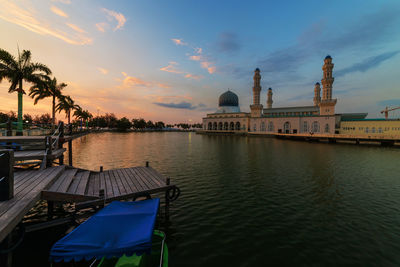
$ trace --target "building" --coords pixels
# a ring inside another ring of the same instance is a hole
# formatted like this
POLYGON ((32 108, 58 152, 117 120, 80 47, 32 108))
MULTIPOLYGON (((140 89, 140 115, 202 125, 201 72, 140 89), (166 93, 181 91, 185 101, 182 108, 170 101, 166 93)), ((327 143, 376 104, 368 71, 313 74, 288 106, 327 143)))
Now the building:
POLYGON ((306 133, 319 133, 334 134, 336 121, 335 116, 335 107, 337 100, 332 98, 332 87, 334 80, 332 73, 334 65, 330 56, 328 56, 324 59, 323 72, 323 77, 321 81, 322 87, 322 99, 320 83, 315 83, 313 105, 308 106, 286 107, 273 108, 273 93, 271 87, 267 91, 266 109, 260 102, 261 91, 262 89, 260 84, 261 78, 260 69, 257 68, 254 73, 253 102, 250 106, 250 113, 240 112, 238 96, 229 90, 221 95, 219 99, 219 109, 214 113, 208 114, 203 120, 203 130, 214 132, 226 131, 235 132, 276 133, 285 133, 289 134, 306 133))

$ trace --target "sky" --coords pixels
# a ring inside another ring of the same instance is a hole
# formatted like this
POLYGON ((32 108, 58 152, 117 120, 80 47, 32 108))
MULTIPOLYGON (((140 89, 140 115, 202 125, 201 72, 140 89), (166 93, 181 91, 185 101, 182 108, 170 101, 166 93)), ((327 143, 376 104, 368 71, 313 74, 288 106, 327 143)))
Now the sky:
MULTIPOLYGON (((270 86, 273 90, 273 107, 312 105, 315 83, 321 80, 323 60, 328 53, 333 59, 334 71, 333 97, 338 99, 336 113, 369 112, 369 118, 384 117, 379 111, 386 106, 400 106, 399 66, 400 56, 400 1, 370 1, 366 0, 340 1, 218 1, 212 0, 192 1, 182 0, 170 1, 84 0, 0 0, 0 47, 16 56, 19 50, 31 50, 33 62, 39 62, 49 66, 57 80, 68 84, 63 93, 72 97, 81 107, 90 111, 93 115, 113 113, 119 117, 142 118, 170 123, 187 122, 201 122, 202 117, 217 110, 219 95, 229 89, 238 95, 241 111, 248 111, 252 96, 252 77, 257 66, 261 71, 261 102, 265 105, 267 90, 270 86)), ((0 84, 0 112, 17 111, 17 93, 8 93, 9 83, 4 79, 0 84)), ((24 112, 32 114, 51 113, 51 99, 42 100, 35 106, 30 96, 24 95, 24 112)), ((29 91, 30 84, 24 84, 24 88, 29 91)), ((63 119, 65 114, 60 114, 58 119, 63 119)))

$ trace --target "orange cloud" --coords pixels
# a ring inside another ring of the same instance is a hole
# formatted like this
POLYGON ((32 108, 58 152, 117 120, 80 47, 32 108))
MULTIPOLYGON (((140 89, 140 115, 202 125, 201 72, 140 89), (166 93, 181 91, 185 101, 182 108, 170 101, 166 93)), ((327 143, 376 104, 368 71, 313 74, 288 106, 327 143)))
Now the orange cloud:
POLYGON ((36 13, 33 7, 32 8, 26 7, 20 7, 12 1, 2 0, 4 1, 0 1, 0 18, 11 23, 21 26, 28 30, 41 35, 49 35, 57 38, 62 40, 67 43, 75 45, 83 45, 92 43, 92 39, 85 35, 80 33, 78 34, 75 32, 71 34, 54 28, 53 27, 51 22, 45 20, 42 15, 36 13))
POLYGON ((201 60, 201 56, 199 55, 192 55, 194 56, 190 56, 190 60, 196 61, 200 61, 201 60))
POLYGON ((184 43, 182 39, 170 39, 177 45, 187 45, 187 43, 184 43))
POLYGON ((108 73, 108 70, 100 67, 97 67, 97 68, 101 73, 105 75, 106 74, 108 73))
POLYGON ((68 18, 68 16, 65 12, 58 8, 54 6, 50 6, 52 7, 50 8, 53 13, 62 17, 68 18))
POLYGON ((180 70, 176 69, 176 67, 175 66, 179 64, 176 62, 169 62, 169 65, 165 67, 160 68, 160 70, 172 73, 183 74, 184 72, 180 70))
POLYGON ((50 0, 53 2, 59 2, 65 4, 71 4, 71 1, 69 0, 50 0))
POLYGON ((105 32, 105 29, 108 24, 104 22, 99 22, 101 23, 96 23, 95 25, 98 31, 103 32, 105 32))
POLYGON ((102 11, 106 13, 108 16, 108 20, 111 21, 113 17, 118 23, 117 25, 113 30, 115 31, 122 28, 126 22, 126 20, 125 16, 121 13, 119 13, 115 11, 109 10, 105 8, 102 8, 102 11))
POLYGON ((69 23, 67 23, 65 24, 74 30, 80 33, 85 33, 85 31, 77 26, 77 25, 69 23))
POLYGON ((201 63, 201 67, 205 69, 207 69, 207 71, 211 74, 215 73, 216 69, 216 67, 211 65, 213 64, 212 62, 204 61, 202 62, 201 63))
POLYGON ((198 80, 203 78, 203 76, 201 75, 187 74, 186 73, 185 78, 186 78, 198 80))
POLYGON ((123 72, 122 73, 125 77, 123 81, 122 82, 122 87, 126 88, 139 86, 148 88, 157 87, 165 88, 169 88, 171 87, 166 84, 155 82, 148 82, 136 77, 130 76, 126 74, 128 73, 123 72))

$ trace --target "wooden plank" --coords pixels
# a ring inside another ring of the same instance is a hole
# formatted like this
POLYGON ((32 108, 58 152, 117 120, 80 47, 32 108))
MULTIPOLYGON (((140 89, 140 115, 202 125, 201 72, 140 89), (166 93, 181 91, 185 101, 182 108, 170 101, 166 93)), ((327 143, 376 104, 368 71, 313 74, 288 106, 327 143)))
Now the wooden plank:
POLYGON ((63 172, 63 173, 54 183, 49 189, 49 191, 57 191, 64 182, 67 179, 71 176, 73 177, 75 175, 76 171, 74 170, 67 170, 63 172))
POLYGON ((143 176, 138 167, 132 169, 137 173, 138 180, 139 179, 143 182, 146 187, 146 190, 150 189, 154 188, 153 187, 148 180, 144 177, 143 176))
POLYGON ((148 172, 147 172, 146 168, 148 167, 137 167, 137 168, 142 175, 143 180, 144 179, 146 179, 147 182, 151 184, 151 187, 155 188, 161 186, 156 181, 153 176, 153 175, 148 172))
POLYGON ((123 169, 118 169, 116 170, 119 175, 120 176, 122 181, 126 187, 126 191, 130 193, 135 192, 137 191, 135 187, 130 181, 132 181, 126 176, 128 175, 121 170, 123 169))
POLYGON ((136 186, 132 181, 130 176, 132 175, 126 171, 126 168, 122 169, 118 169, 118 171, 129 186, 131 192, 135 192, 139 191, 136 186))
POLYGON ((89 181, 90 171, 85 171, 81 173, 83 174, 82 175, 79 184, 75 192, 75 194, 84 195, 85 193, 88 182, 89 181))
POLYGON ((8 235, 17 224, 21 221, 23 217, 35 204, 40 198, 40 192, 45 188, 51 186, 54 181, 61 175, 65 168, 64 166, 59 166, 44 170, 38 175, 39 179, 34 180, 34 184, 31 184, 31 187, 27 188, 19 194, 12 199, 12 200, 16 199, 17 201, 13 201, 8 204, 9 208, 0 217, 0 242, 8 235))
MULTIPOLYGON (((140 169, 143 171, 141 172, 143 172, 148 176, 152 183, 156 186, 163 186, 163 183, 158 179, 155 176, 151 171, 149 167, 144 167, 140 169)), ((165 183, 164 184, 165 186, 165 183)))
POLYGON ((90 173, 89 179, 88 181, 86 190, 85 195, 89 195, 93 196, 94 194, 94 177, 95 173, 90 173))
POLYGON ((58 192, 43 190, 41 193, 41 198, 44 200, 62 202, 81 202, 98 199, 98 197, 94 196, 85 195, 71 194, 73 193, 58 192))
POLYGON ((80 180, 82 176, 82 172, 78 172, 75 176, 74 179, 73 179, 71 184, 66 192, 69 193, 74 194, 76 191, 79 184, 80 180))
POLYGON ((106 190, 105 194, 105 198, 109 198, 113 197, 114 193, 113 195, 113 189, 111 181, 109 176, 109 172, 107 171, 103 172, 102 173, 104 178, 106 190))
POLYGON ((147 170, 151 173, 153 173, 154 177, 155 177, 160 181, 162 185, 165 185, 166 183, 166 177, 162 175, 162 174, 158 172, 154 169, 152 167, 148 167, 147 170))
POLYGON ((121 195, 125 195, 127 192, 125 188, 124 189, 124 184, 123 184, 119 175, 118 174, 115 170, 112 170, 111 172, 114 178, 114 180, 117 186, 118 186, 119 194, 121 195))
POLYGON ((68 188, 69 188, 71 184, 74 179, 77 172, 77 169, 72 169, 71 172, 67 173, 69 174, 63 181, 60 185, 58 189, 56 190, 59 192, 68 192, 68 188))
POLYGON ((95 173, 94 175, 93 173, 93 178, 94 182, 93 187, 93 194, 94 196, 98 196, 99 195, 100 185, 100 177, 99 173, 95 173))
POLYGON ((148 189, 141 179, 139 179, 139 177, 135 170, 133 169, 135 168, 130 168, 126 170, 131 173, 132 176, 130 176, 132 180, 132 182, 136 183, 137 186, 140 187, 140 191, 144 191, 148 189))
POLYGON ((116 182, 116 180, 113 175, 111 171, 107 171, 109 175, 109 180, 110 180, 113 192, 113 196, 117 196, 121 194, 120 193, 118 185, 116 182))
POLYGON ((105 173, 101 172, 99 174, 99 190, 101 189, 105 190, 104 191, 105 196, 107 196, 107 190, 105 182, 104 174, 105 173))

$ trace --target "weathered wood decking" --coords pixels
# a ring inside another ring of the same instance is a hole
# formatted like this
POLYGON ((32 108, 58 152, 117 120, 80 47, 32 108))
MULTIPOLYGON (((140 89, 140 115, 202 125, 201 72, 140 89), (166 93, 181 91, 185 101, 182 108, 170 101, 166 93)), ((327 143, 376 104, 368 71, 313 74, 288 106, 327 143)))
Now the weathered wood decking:
POLYGON ((96 172, 74 168, 63 165, 57 167, 53 167, 43 170, 33 170, 16 172, 14 176, 14 198, 9 200, 0 202, 0 242, 4 239, 23 218, 26 213, 33 207, 38 200, 42 199, 51 202, 60 202, 81 203, 82 206, 87 205, 97 205, 117 200, 133 199, 143 196, 148 196, 155 193, 166 192, 166 205, 169 205, 169 201, 177 198, 180 194, 167 198, 169 189, 178 190, 175 185, 169 184, 169 180, 150 167, 137 167, 109 170, 102 172, 96 172), (100 196, 100 191, 104 191, 104 197, 100 196))
POLYGON ((122 199, 133 198, 139 196, 165 191, 175 186, 173 185, 167 185, 166 178, 150 167, 134 167, 97 172, 73 169, 66 170, 50 188, 42 192, 42 199, 50 201, 69 202, 80 202, 98 199, 100 198, 99 193, 102 188, 104 191, 104 197, 106 202, 122 199))
POLYGON ((7 201, 0 201, 0 242, 5 238, 22 219, 27 212, 31 209, 40 198, 41 195, 41 191, 47 188, 61 175, 65 168, 64 166, 63 166, 49 168, 41 171, 30 171, 16 172, 14 176, 14 197, 7 201))

